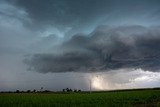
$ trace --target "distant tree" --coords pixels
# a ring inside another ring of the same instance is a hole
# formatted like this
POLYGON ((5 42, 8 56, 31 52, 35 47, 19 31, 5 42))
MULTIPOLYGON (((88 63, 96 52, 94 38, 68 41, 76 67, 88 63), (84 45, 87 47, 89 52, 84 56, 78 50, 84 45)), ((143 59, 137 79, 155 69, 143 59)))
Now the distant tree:
POLYGON ((81 92, 80 88, 78 91, 79 92, 81 92))
POLYGON ((64 92, 67 90, 65 89, 61 90, 64 92))
POLYGON ((64 89, 61 91, 66 92, 72 92, 73 90, 69 88, 65 88, 67 89, 64 89))
POLYGON ((46 90, 42 91, 45 93, 51 92, 52 91, 46 90))
POLYGON ((33 92, 35 93, 36 91, 34 88, 33 92))
POLYGON ((66 88, 66 91, 69 92, 69 88, 66 88))
POLYGON ((69 92, 72 92, 72 89, 69 89, 69 92))
POLYGON ((32 90, 27 90, 27 93, 30 93, 31 91, 32 90))
POLYGON ((76 88, 75 90, 74 88, 74 92, 77 92, 76 88))
POLYGON ((18 90, 16 90, 16 93, 20 93, 20 91, 18 90))

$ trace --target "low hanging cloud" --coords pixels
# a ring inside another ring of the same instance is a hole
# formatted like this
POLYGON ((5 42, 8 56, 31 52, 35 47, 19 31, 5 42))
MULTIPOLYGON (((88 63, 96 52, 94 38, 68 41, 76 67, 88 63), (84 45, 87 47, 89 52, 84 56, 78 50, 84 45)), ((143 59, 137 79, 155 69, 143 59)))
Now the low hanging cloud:
POLYGON ((102 26, 98 26, 94 31, 87 35, 81 34, 74 35, 70 40, 64 42, 60 45, 56 47, 57 52, 53 53, 41 53, 27 56, 24 61, 28 66, 30 71, 31 70, 43 73, 52 72, 89 72, 108 71, 113 69, 132 68, 136 68, 134 69, 140 68, 144 70, 159 71, 160 61, 160 27, 147 27, 135 25, 133 26, 122 26, 116 27, 102 26))

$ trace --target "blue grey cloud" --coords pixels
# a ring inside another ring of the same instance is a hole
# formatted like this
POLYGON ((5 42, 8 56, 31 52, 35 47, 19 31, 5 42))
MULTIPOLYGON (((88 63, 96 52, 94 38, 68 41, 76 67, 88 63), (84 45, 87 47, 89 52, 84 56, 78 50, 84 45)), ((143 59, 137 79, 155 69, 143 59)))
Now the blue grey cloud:
POLYGON ((132 26, 123 26, 111 28, 107 26, 98 26, 89 36, 85 36, 80 34, 73 36, 70 40, 66 41, 61 45, 59 47, 59 54, 46 54, 48 53, 42 54, 44 53, 40 54, 31 55, 31 59, 27 59, 26 58, 25 63, 29 65, 31 70, 35 70, 35 71, 44 73, 49 72, 68 72, 72 71, 77 72, 89 72, 96 71, 96 72, 105 70, 107 71, 112 69, 127 68, 141 68, 145 70, 150 70, 154 71, 159 70, 160 55, 160 27, 154 27, 132 26))
POLYGON ((155 25, 160 22, 159 20, 160 14, 159 15, 160 9, 160 4, 159 0, 140 0, 142 1, 136 0, 120 0, 122 1, 114 0, 103 0, 99 1, 95 0, 60 0, 62 1, 56 0, 7 0, 14 3, 13 4, 19 7, 24 9, 29 15, 29 16, 32 20, 33 24, 29 25, 29 27, 37 29, 41 28, 43 29, 47 27, 49 25, 56 27, 62 31, 66 29, 66 28, 70 28, 69 34, 67 35, 74 34, 77 32, 84 32, 82 31, 88 32, 88 30, 93 30, 93 28, 99 25, 105 24, 110 25, 136 24, 144 25, 146 26, 155 25))

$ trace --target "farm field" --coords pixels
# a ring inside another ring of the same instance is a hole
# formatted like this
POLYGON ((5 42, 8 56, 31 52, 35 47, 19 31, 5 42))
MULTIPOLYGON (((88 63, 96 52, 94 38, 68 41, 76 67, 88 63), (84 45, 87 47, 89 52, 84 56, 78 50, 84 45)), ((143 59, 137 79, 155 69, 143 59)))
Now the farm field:
POLYGON ((160 89, 146 89, 144 90, 126 90, 118 91, 92 92, 91 94, 86 92, 82 92, 76 93, 73 92, 69 93, 65 92, 63 93, 58 92, 60 93, 1 93, 0 96, 0 107, 160 107, 160 89))

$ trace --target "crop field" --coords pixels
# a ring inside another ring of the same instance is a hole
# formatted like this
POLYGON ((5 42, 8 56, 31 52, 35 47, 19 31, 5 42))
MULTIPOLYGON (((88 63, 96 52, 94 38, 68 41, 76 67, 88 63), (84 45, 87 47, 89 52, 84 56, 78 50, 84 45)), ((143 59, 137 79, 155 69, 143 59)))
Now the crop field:
POLYGON ((85 92, 73 93, 75 92, 66 93, 68 92, 56 93, 10 93, 1 93, 0 96, 0 107, 160 107, 160 89, 146 89, 144 90, 131 90, 115 91, 95 92, 89 93, 85 92))

